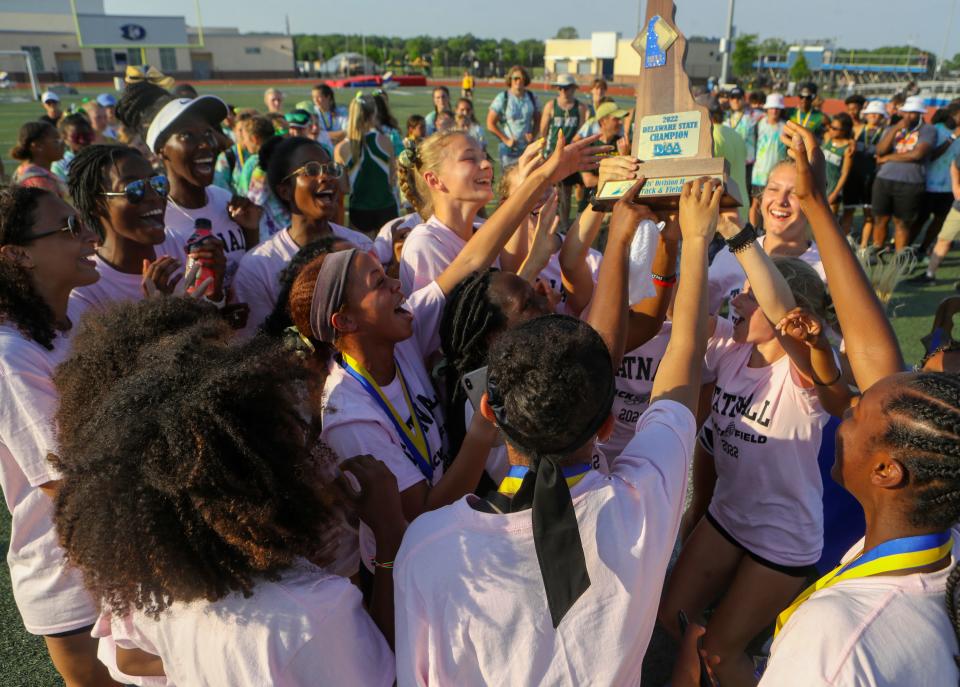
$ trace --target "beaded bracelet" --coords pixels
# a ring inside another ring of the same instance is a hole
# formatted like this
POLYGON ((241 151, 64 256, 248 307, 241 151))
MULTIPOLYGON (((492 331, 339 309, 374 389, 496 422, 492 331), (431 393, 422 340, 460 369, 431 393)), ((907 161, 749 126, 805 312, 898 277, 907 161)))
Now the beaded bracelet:
POLYGON ((746 223, 742 230, 735 235, 725 241, 731 253, 736 254, 744 250, 754 242, 757 238, 757 234, 755 229, 750 223, 746 223))

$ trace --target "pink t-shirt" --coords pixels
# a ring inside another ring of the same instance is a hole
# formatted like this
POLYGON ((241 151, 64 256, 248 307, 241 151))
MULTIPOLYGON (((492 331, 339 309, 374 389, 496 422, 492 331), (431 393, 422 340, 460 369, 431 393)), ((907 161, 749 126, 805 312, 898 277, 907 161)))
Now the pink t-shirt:
POLYGON ((202 208, 184 208, 175 203, 171 197, 168 201, 164 217, 166 228, 182 246, 193 235, 195 219, 204 218, 211 220, 213 234, 223 241, 226 260, 226 269, 224 279, 224 287, 229 288, 243 256, 251 246, 247 246, 244 231, 229 215, 227 207, 233 196, 230 192, 222 188, 212 185, 206 188, 207 203, 202 208))
MULTIPOLYGON (((324 385, 322 416, 322 438, 336 453, 341 460, 368 453, 385 463, 397 479, 398 488, 402 492, 425 479, 389 417, 367 391, 334 360, 324 385)), ((404 376, 415 412, 425 432, 431 455, 434 484, 441 478, 446 452, 446 437, 442 407, 424 362, 427 356, 439 349, 439 324, 445 300, 443 292, 434 281, 408 298, 405 306, 414 314, 412 337, 395 345, 395 359, 404 376)), ((393 381, 381 389, 409 427, 412 421, 399 379, 396 375, 393 381)), ((362 560, 367 566, 375 551, 372 533, 365 525, 361 528, 360 543, 362 560)))
POLYGON ((66 565, 52 521, 53 501, 38 487, 61 477, 46 457, 57 452, 53 421, 59 400, 52 379, 55 367, 65 358, 70 345, 68 336, 57 334, 52 352, 25 337, 11 324, 3 322, 0 326, 0 432, 0 482, 7 507, 12 516, 9 549, 7 556, 14 598, 28 632, 39 635, 65 632, 93 624, 97 616, 95 605, 85 590, 80 572, 66 565))
MULTIPOLYGON (((136 302, 145 298, 141 289, 142 275, 122 273, 114 268, 96 254, 93 259, 100 277, 98 281, 92 284, 74 289, 70 296, 70 309, 71 317, 84 313, 91 308, 101 312, 114 302, 136 302)), ((184 245, 167 229, 165 241, 155 247, 155 255, 157 259, 166 256, 172 257, 185 267, 187 258, 184 245)), ((184 269, 180 269, 177 273, 182 274, 184 269)))
MULTIPOLYGON (((417 225, 407 237, 402 248, 399 275, 401 283, 401 289, 407 296, 424 287, 437 278, 453 261, 468 243, 434 216, 424 223, 417 225)), ((477 220, 474 225, 475 230, 482 226, 482 220, 477 220)), ((499 266, 499 258, 493 265, 499 266)))
POLYGON ((260 687, 267 685, 290 687, 325 685, 392 685, 395 677, 394 657, 383 637, 363 607, 360 591, 349 581, 302 560, 283 573, 279 582, 259 581, 249 599, 236 591, 215 602, 176 603, 154 620, 136 611, 132 620, 140 636, 157 650, 170 683, 195 687, 260 687))
MULTIPOLYGON (((717 313, 723 304, 740 292, 746 279, 745 273, 734 255, 725 246, 715 257, 708 270, 708 308, 710 313, 717 313)), ((802 254, 798 258, 813 267, 825 282, 826 278, 819 251, 815 242, 811 241, 807 250, 802 254)), ((763 249, 765 236, 758 238, 758 243, 763 249)))
MULTIPOLYGON (((112 678, 116 681, 126 685, 136 685, 140 687, 173 687, 174 683, 167 677, 153 676, 149 677, 131 676, 120 671, 116 663, 116 647, 124 649, 136 649, 159 657, 159 652, 137 627, 132 614, 117 617, 108 610, 102 609, 91 633, 92 637, 99 639, 97 654, 98 660, 106 666, 112 678)), ((146 618, 141 617, 141 622, 156 622, 146 618)))
MULTIPOLYGON (((960 558, 960 532, 954 530, 953 554, 949 566, 937 572, 899 576, 882 575, 846 580, 816 592, 795 611, 774 641, 769 662, 760 683, 761 687, 939 687, 958 684, 958 669, 952 657, 958 653, 957 640, 944 606, 946 580, 960 558)), ((864 544, 862 539, 843 558, 844 564, 861 552, 864 544)))
POLYGON ((822 428, 828 418, 813 389, 802 387, 787 355, 771 365, 757 368, 748 366, 753 345, 734 342, 733 323, 718 317, 715 332, 708 345, 704 363, 710 376, 716 379, 711 415, 706 426, 712 429, 712 451, 716 465, 717 481, 709 512, 723 528, 752 553, 780 565, 801 566, 815 563, 820 557, 823 541, 822 485, 817 459, 822 437, 822 428))
POLYGON ((424 222, 422 218, 417 212, 412 212, 400 218, 391 220, 384 224, 379 231, 373 242, 375 253, 383 265, 388 265, 394 261, 393 243, 393 228, 396 223, 398 229, 412 228, 424 222))
POLYGON ((557 629, 552 627, 533 539, 530 511, 504 514, 485 513, 470 506, 477 498, 469 495, 451 505, 419 516, 408 528, 394 566, 398 686, 421 685, 638 685, 642 662, 654 626, 663 579, 678 531, 695 431, 695 420, 687 408, 670 400, 654 403, 638 422, 636 439, 628 445, 608 476, 591 470, 571 491, 591 585, 573 605, 557 629))
MULTIPOLYGON (((250 310, 246 327, 241 331, 247 335, 252 335, 274 309, 280 290, 279 275, 302 248, 291 238, 288 228, 274 234, 270 239, 259 244, 242 257, 233 282, 236 301, 249 304, 250 310)), ((331 233, 336 237, 347 240, 363 251, 373 250, 373 242, 364 234, 330 222, 331 233)))

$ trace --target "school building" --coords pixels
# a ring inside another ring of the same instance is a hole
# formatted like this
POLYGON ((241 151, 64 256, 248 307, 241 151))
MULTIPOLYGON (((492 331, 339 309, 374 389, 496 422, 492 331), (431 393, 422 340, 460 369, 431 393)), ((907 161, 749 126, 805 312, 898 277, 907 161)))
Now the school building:
MULTIPOLYGON (((31 57, 38 77, 43 83, 109 81, 129 65, 151 65, 180 80, 225 79, 269 79, 294 77, 295 69, 292 37, 278 33, 240 33, 238 29, 187 25, 188 20, 196 24, 196 17, 107 15, 102 0, 75 0, 76 15, 72 12, 70 0, 0 0, 0 51, 26 51, 31 57)), ((25 61, 4 55, 1 68, 15 81, 26 81, 25 61)))
MULTIPOLYGON (((637 81, 641 70, 642 58, 631 45, 633 37, 623 37, 617 32, 595 32, 587 39, 550 39, 545 42, 545 71, 551 75, 567 73, 575 75, 579 81, 586 83, 596 77, 602 76, 609 81, 632 83, 637 81)), ((713 38, 687 37, 686 71, 693 84, 705 84, 709 77, 719 78, 721 63, 720 40, 713 38)))

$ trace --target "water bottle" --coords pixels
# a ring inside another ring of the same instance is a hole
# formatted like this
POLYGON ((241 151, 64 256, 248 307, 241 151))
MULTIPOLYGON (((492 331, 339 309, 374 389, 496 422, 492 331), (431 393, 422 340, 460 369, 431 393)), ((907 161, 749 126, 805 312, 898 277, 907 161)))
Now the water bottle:
POLYGON ((211 260, 206 258, 197 260, 190 256, 191 252, 206 242, 216 240, 212 232, 212 225, 210 220, 206 218, 196 218, 194 225, 194 231, 185 244, 185 249, 188 255, 186 267, 187 274, 196 262, 200 264, 194 283, 187 288, 188 293, 193 293, 197 286, 210 277, 211 282, 207 289, 206 295, 212 295, 215 287, 213 283, 214 273, 211 260))

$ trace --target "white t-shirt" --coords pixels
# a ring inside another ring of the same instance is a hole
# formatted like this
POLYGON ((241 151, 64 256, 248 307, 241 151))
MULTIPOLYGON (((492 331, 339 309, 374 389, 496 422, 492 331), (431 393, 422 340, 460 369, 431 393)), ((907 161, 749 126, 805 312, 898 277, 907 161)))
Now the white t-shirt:
MULTIPOLYGON (((144 298, 141 287, 142 275, 122 273, 114 268, 96 253, 93 258, 100 279, 92 284, 74 289, 70 295, 70 311, 71 317, 85 312, 91 308, 101 312, 114 302, 137 302, 144 298)), ((167 256, 179 261, 182 267, 176 272, 182 275, 187 259, 184 243, 178 240, 168 229, 164 242, 154 247, 156 259, 167 256)))
POLYGON ((422 218, 417 212, 412 212, 398 219, 393 219, 385 223, 378 233, 373 242, 376 255, 383 265, 388 265, 394 261, 393 242, 393 227, 396 223, 398 229, 404 228, 412 228, 424 222, 422 218))
POLYGON ((663 579, 678 530, 696 424, 688 408, 667 399, 653 404, 638 422, 638 433, 607 476, 591 470, 571 491, 591 585, 573 605, 556 630, 552 626, 534 544, 530 511, 502 514, 477 511, 469 504, 477 499, 469 495, 451 505, 419 516, 408 528, 394 564, 398 686, 419 685, 638 685, 642 662, 654 626, 663 579))
POLYGON ((302 560, 283 573, 279 582, 259 581, 249 599, 236 591, 215 602, 175 603, 155 620, 135 611, 133 621, 140 634, 156 649, 171 683, 196 687, 236 687, 342 685, 392 685, 395 677, 394 657, 383 637, 363 607, 360 591, 347 580, 302 560))
MULTIPOLYGON (((453 261, 466 245, 466 241, 434 216, 424 223, 417 225, 406 238, 402 248, 399 275, 403 293, 409 295, 425 286, 437 278, 453 261)), ((475 228, 481 226, 483 220, 479 220, 474 224, 475 228)), ((499 266, 499 258, 493 265, 499 266)))
MULTIPOLYGON (((739 294, 747 277, 736 257, 725 246, 716 255, 708 270, 708 312, 713 313, 719 312, 722 304, 739 294)), ((797 257, 814 268, 825 282, 826 276, 816 243, 811 241, 808 248, 804 253, 797 257)), ((765 236, 756 239, 759 245, 763 249, 765 236)))
POLYGON ((242 257, 251 246, 247 246, 244 231, 229 215, 227 207, 233 195, 225 189, 211 185, 206 188, 207 203, 202 208, 183 208, 176 204, 171 197, 168 201, 164 217, 167 230, 184 246, 193 233, 195 219, 204 218, 211 220, 213 234, 223 241, 226 260, 226 268, 223 287, 228 288, 231 284, 242 257))
MULTIPOLYGON (((771 656, 760 685, 764 687, 940 687, 958 684, 958 669, 952 657, 959 652, 954 632, 944 607, 945 585, 950 572, 960 558, 960 533, 954 530, 953 554, 949 567, 933 573, 898 576, 881 575, 843 581, 815 593, 795 611, 774 641, 771 656)), ((863 549, 862 539, 842 558, 845 564, 863 549)))
MULTIPOLYGON (((366 390, 334 360, 324 385, 322 416, 322 439, 334 450, 341 461, 364 453, 380 459, 394 474, 401 492, 426 479, 411 455, 390 418, 366 390)), ((439 324, 445 301, 444 293, 434 281, 408 298, 405 306, 413 313, 413 336, 395 346, 395 359, 404 376, 419 421, 426 434, 433 470, 432 485, 440 479, 446 454, 446 436, 442 407, 424 362, 425 358, 439 348, 439 324)), ((392 382, 380 388, 409 427, 413 426, 398 374, 392 382)), ((372 533, 365 525, 361 528, 360 543, 362 561, 367 565, 375 552, 372 533)))
MULTIPOLYGON (((562 282, 562 272, 559 259, 559 252, 552 255, 544 268, 539 275, 540 279, 553 290, 559 293, 561 297, 561 303, 565 303, 567 295, 562 282)), ((603 256, 600 252, 590 248, 585 258, 585 260, 593 278, 594 283, 596 283, 599 275, 599 271, 603 256)))
POLYGON ((0 323, 0 421, 0 482, 7 507, 12 516, 9 548, 7 556, 14 598, 28 632, 38 635, 66 632, 93 624, 97 616, 95 605, 85 590, 80 571, 66 566, 53 523, 53 500, 38 487, 61 477, 47 459, 48 454, 57 454, 53 422, 59 399, 51 378, 56 366, 65 358, 70 346, 69 338, 57 333, 52 351, 25 337, 10 323, 0 323))
POLYGON ((708 343, 705 359, 706 370, 716 381, 708 427, 712 429, 713 452, 718 480, 708 511, 725 530, 752 553, 780 565, 801 566, 817 563, 823 544, 822 484, 817 459, 822 437, 822 428, 828 418, 814 390, 801 387, 787 355, 771 365, 757 368, 747 367, 753 345, 733 341, 733 323, 718 317, 715 333, 708 343))
MULTIPOLYGON (((174 683, 167 677, 159 676, 142 677, 128 675, 119 670, 116 661, 116 648, 135 649, 159 656, 158 649, 139 631, 131 613, 119 618, 107 610, 102 609, 91 633, 92 637, 98 639, 97 659, 106 666, 112 678, 121 684, 142 687, 173 687, 174 683)), ((141 622, 156 622, 148 618, 141 617, 141 622)))
POLYGON ((654 377, 668 345, 673 323, 666 321, 658 334, 641 346, 625 354, 622 358, 616 377, 616 394, 611 412, 615 421, 611 436, 597 447, 605 457, 608 463, 613 464, 624 448, 634 437, 636 430, 636 424, 642 413, 647 409, 653 386, 654 377))
MULTIPOLYGON (((279 274, 302 248, 290 236, 288 227, 255 247, 243 255, 233 281, 233 285, 237 302, 248 303, 250 310, 246 327, 241 331, 246 335, 252 335, 274 309, 280 291, 279 274)), ((364 234, 330 222, 331 233, 336 237, 347 240, 363 251, 373 251, 373 242, 364 234)))

